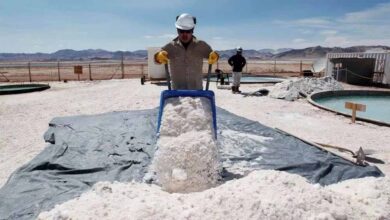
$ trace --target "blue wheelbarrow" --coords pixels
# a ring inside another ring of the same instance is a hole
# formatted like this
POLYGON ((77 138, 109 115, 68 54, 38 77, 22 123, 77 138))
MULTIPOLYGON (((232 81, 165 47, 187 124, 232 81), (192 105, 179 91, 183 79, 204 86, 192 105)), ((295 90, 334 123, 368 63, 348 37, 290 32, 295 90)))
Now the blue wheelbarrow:
POLYGON ((165 105, 165 101, 170 98, 179 97, 203 97, 209 99, 212 112, 213 123, 214 131, 214 135, 216 139, 217 137, 217 133, 216 114, 215 95, 213 91, 209 90, 210 75, 212 67, 211 63, 210 65, 209 63, 208 69, 206 89, 204 90, 172 90, 171 87, 170 76, 168 66, 168 64, 165 64, 165 69, 168 87, 168 90, 166 90, 162 91, 160 99, 160 104, 159 109, 157 129, 157 134, 159 134, 161 123, 163 113, 163 109, 165 105))

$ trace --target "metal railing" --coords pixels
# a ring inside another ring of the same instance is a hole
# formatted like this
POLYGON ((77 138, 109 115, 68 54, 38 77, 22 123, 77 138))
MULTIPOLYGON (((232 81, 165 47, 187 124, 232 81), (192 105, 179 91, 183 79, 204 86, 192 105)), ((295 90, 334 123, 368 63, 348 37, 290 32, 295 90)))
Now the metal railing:
POLYGON ((359 79, 361 80, 365 80, 371 83, 382 83, 384 74, 384 72, 374 72, 371 74, 366 74, 369 75, 373 75, 370 77, 364 76, 364 74, 359 74, 352 71, 347 68, 341 68, 339 69, 333 70, 333 75, 336 80, 348 82, 348 78, 354 77, 359 79))

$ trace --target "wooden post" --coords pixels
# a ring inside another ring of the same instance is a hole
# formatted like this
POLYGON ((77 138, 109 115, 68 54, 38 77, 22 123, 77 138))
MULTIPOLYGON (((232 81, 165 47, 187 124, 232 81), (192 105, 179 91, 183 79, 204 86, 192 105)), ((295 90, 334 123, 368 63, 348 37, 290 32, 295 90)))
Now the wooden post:
POLYGON ((361 111, 365 112, 366 110, 366 105, 362 104, 355 103, 349 102, 345 102, 345 108, 350 109, 352 110, 352 114, 351 121, 353 123, 355 123, 356 119, 356 111, 361 111))
POLYGON ((144 77, 144 64, 141 64, 142 68, 141 73, 141 77, 144 77))
POLYGON ((247 62, 245 66, 246 68, 246 72, 248 75, 248 64, 247 62))
POLYGON ((124 57, 122 52, 121 63, 121 67, 122 75, 122 79, 124 79, 124 57))
POLYGON ((89 80, 92 81, 92 76, 91 65, 89 62, 89 80))
POLYGON ((31 65, 29 61, 28 63, 28 67, 29 77, 29 81, 32 82, 31 69, 31 65))
POLYGON ((276 75, 276 58, 274 61, 274 75, 276 75))
POLYGON ((60 72, 60 64, 58 61, 57 63, 58 77, 58 81, 61 81, 60 72))
POLYGON ((302 76, 303 75, 302 68, 302 60, 300 60, 300 75, 302 76))
POLYGON ((84 73, 83 72, 83 66, 81 65, 76 65, 78 66, 74 66, 74 73, 78 75, 78 79, 80 82, 80 74, 84 73))

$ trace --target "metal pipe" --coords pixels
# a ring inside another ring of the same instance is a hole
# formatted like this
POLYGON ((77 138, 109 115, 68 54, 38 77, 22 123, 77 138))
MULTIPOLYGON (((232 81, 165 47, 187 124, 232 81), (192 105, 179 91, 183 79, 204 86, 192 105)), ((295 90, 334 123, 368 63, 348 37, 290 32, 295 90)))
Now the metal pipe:
POLYGON ((163 65, 165 66, 166 78, 167 78, 168 90, 171 90, 171 84, 170 75, 169 71, 168 64, 163 65))
POLYGON ((206 87, 206 91, 209 90, 210 75, 212 67, 212 64, 209 64, 208 68, 207 79, 206 87))

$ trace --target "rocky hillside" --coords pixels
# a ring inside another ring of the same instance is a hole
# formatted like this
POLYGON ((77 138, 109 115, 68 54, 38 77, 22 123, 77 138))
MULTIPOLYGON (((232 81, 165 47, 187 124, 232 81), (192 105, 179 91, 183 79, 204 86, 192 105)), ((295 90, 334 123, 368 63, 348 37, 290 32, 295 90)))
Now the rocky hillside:
POLYGON ((363 52, 386 52, 386 51, 390 52, 390 47, 388 46, 357 46, 345 48, 337 47, 331 47, 333 48, 325 47, 318 46, 316 47, 311 47, 303 49, 295 49, 280 53, 275 55, 274 58, 277 59, 299 59, 303 58, 310 59, 315 59, 325 57, 327 53, 340 53, 363 52))
MULTIPOLYGON (((147 50, 127 51, 116 51, 112 52, 107 50, 97 49, 80 50, 80 51, 68 49, 64 49, 51 53, 0 53, 0 61, 55 61, 59 60, 63 61, 88 60, 109 60, 114 59, 119 60, 123 56, 125 60, 143 60, 147 59, 147 50)), ((273 59, 283 60, 294 59, 318 59, 326 56, 326 53, 335 52, 377 52, 390 51, 390 46, 358 46, 345 48, 337 47, 333 47, 331 48, 318 46, 316 47, 312 47, 301 49, 282 48, 277 50, 269 49, 263 49, 259 50, 249 49, 244 50, 244 56, 248 59, 268 60, 273 59)), ((220 55, 221 59, 226 59, 235 54, 235 49, 228 50, 224 50, 218 51, 220 55)))
POLYGON ((60 60, 64 61, 87 60, 100 60, 121 59, 123 55, 125 60, 143 60, 147 58, 147 50, 140 50, 131 52, 129 51, 117 51, 113 52, 99 49, 95 49, 81 50, 80 51, 68 49, 63 49, 65 50, 60 50, 53 53, 33 53, 29 54, 25 53, 0 53, 0 61, 55 61, 60 60))

